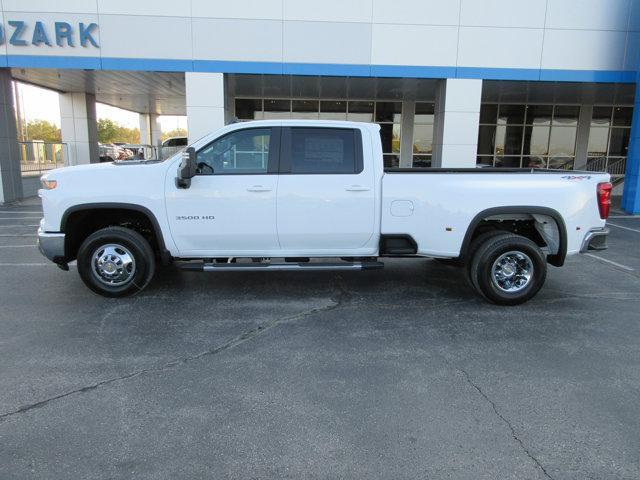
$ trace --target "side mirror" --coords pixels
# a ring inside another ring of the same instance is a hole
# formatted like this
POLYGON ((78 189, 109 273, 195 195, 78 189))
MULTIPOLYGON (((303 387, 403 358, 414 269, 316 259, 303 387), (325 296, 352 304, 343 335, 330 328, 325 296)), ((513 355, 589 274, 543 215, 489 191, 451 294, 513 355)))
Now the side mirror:
POLYGON ((189 188, 191 183, 191 179, 195 176, 197 171, 196 154, 194 147, 189 147, 182 153, 182 160, 178 170, 178 175, 176 181, 177 188, 189 188))

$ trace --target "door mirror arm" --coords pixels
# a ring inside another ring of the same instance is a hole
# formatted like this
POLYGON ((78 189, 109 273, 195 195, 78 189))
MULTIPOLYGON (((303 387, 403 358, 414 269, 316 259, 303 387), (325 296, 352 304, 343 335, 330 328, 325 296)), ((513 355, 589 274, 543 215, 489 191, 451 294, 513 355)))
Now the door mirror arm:
POLYGON ((194 147, 189 147, 182 153, 182 160, 178 169, 178 174, 176 180, 176 186, 179 188, 189 188, 191 184, 191 179, 195 176, 197 172, 196 153, 194 147))

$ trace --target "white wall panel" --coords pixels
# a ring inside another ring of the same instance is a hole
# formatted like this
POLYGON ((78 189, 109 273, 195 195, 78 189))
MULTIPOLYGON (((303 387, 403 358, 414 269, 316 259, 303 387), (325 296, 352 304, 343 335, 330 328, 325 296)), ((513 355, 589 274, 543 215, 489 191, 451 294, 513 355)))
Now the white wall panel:
POLYGON ((372 0, 323 0, 320 2, 317 0, 284 0, 284 20, 321 21, 346 22, 370 22, 372 13, 372 0))
POLYGON ((277 62, 282 61, 282 22, 273 20, 253 20, 193 18, 193 46, 195 59, 230 60, 277 62))
POLYGON ((460 25, 471 26, 523 27, 530 28, 543 28, 545 21, 546 0, 462 0, 460 20, 460 25))
POLYGON ((542 62, 542 69, 552 69, 621 70, 623 66, 626 38, 626 32, 576 30, 546 30, 542 62))
POLYGON ((441 26, 389 25, 373 25, 371 63, 379 65, 416 65, 439 66, 455 66, 456 60, 458 27, 441 26))
POLYGON ((123 14, 125 11, 127 15, 173 16, 183 16, 190 15, 190 4, 182 6, 174 0, 97 0, 99 14, 123 14))
POLYGON ((614 30, 626 30, 630 11, 631 0, 548 0, 546 28, 569 29, 614 30))
POLYGON ((405 24, 446 25, 458 25, 460 6, 460 0, 373 0, 373 23, 405 24))
POLYGON ((2 0, 2 6, 4 11, 29 12, 44 12, 67 13, 97 13, 97 9, 96 0, 59 0, 55 1, 49 0, 2 0))
MULTIPOLYGON (((100 56, 101 49, 89 45, 85 47, 79 46, 79 22, 83 22, 85 26, 91 23, 99 24, 98 16, 94 14, 65 14, 63 18, 51 18, 49 14, 45 16, 35 13, 21 13, 4 11, 4 25, 6 50, 8 55, 34 55, 57 56, 90 56, 95 57, 100 56), (67 22, 72 26, 74 47, 67 46, 65 39, 64 47, 56 46, 54 23, 61 20, 67 22), (11 45, 8 40, 13 31, 13 27, 8 27, 7 20, 18 19, 28 24, 22 38, 29 43, 25 46, 19 46, 11 45), (43 20, 45 30, 51 46, 43 44, 36 46, 31 44, 35 22, 43 20)), ((100 28, 96 28, 91 34, 100 47, 103 47, 100 28)))
POLYGON ((192 17, 228 18, 249 19, 282 19, 283 0, 232 0, 228 1, 196 0, 192 0, 192 17))
POLYGON ((161 17, 118 15, 100 15, 100 30, 102 42, 102 57, 111 57, 187 59, 192 59, 192 52, 191 19, 183 17, 161 17))
POLYGON ((316 22, 303 22, 285 21, 284 26, 284 50, 283 54, 285 62, 368 64, 370 59, 371 24, 316 22))
POLYGON ((539 68, 541 57, 543 41, 543 29, 522 29, 479 27, 460 27, 458 62, 458 66, 465 66, 499 68, 539 68))

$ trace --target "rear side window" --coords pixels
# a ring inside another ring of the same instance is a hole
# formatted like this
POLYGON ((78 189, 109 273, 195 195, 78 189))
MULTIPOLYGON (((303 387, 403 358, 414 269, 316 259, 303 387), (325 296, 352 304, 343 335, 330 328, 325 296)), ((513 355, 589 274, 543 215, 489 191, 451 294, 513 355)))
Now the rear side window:
POLYGON ((361 135, 359 129, 335 128, 303 128, 294 127, 285 132, 284 146, 285 154, 283 160, 282 173, 303 174, 351 174, 360 173, 363 168, 361 135))

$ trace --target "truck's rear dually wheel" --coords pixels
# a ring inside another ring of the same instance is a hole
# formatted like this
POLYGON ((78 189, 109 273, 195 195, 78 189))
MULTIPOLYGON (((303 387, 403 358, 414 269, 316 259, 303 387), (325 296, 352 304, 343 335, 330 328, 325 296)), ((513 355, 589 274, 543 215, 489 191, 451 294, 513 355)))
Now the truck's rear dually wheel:
POLYGON ((78 271, 84 283, 92 290, 101 295, 111 297, 119 297, 133 294, 143 289, 152 279, 155 269, 155 258, 152 248, 144 237, 135 231, 121 227, 108 227, 95 232, 85 239, 77 254, 78 271))
POLYGON ((544 254, 538 246, 531 240, 521 236, 507 233, 487 237, 478 247, 474 253, 469 266, 469 277, 477 291, 488 300, 494 303, 504 305, 515 305, 523 303, 533 297, 543 285, 546 277, 546 260, 544 254))

